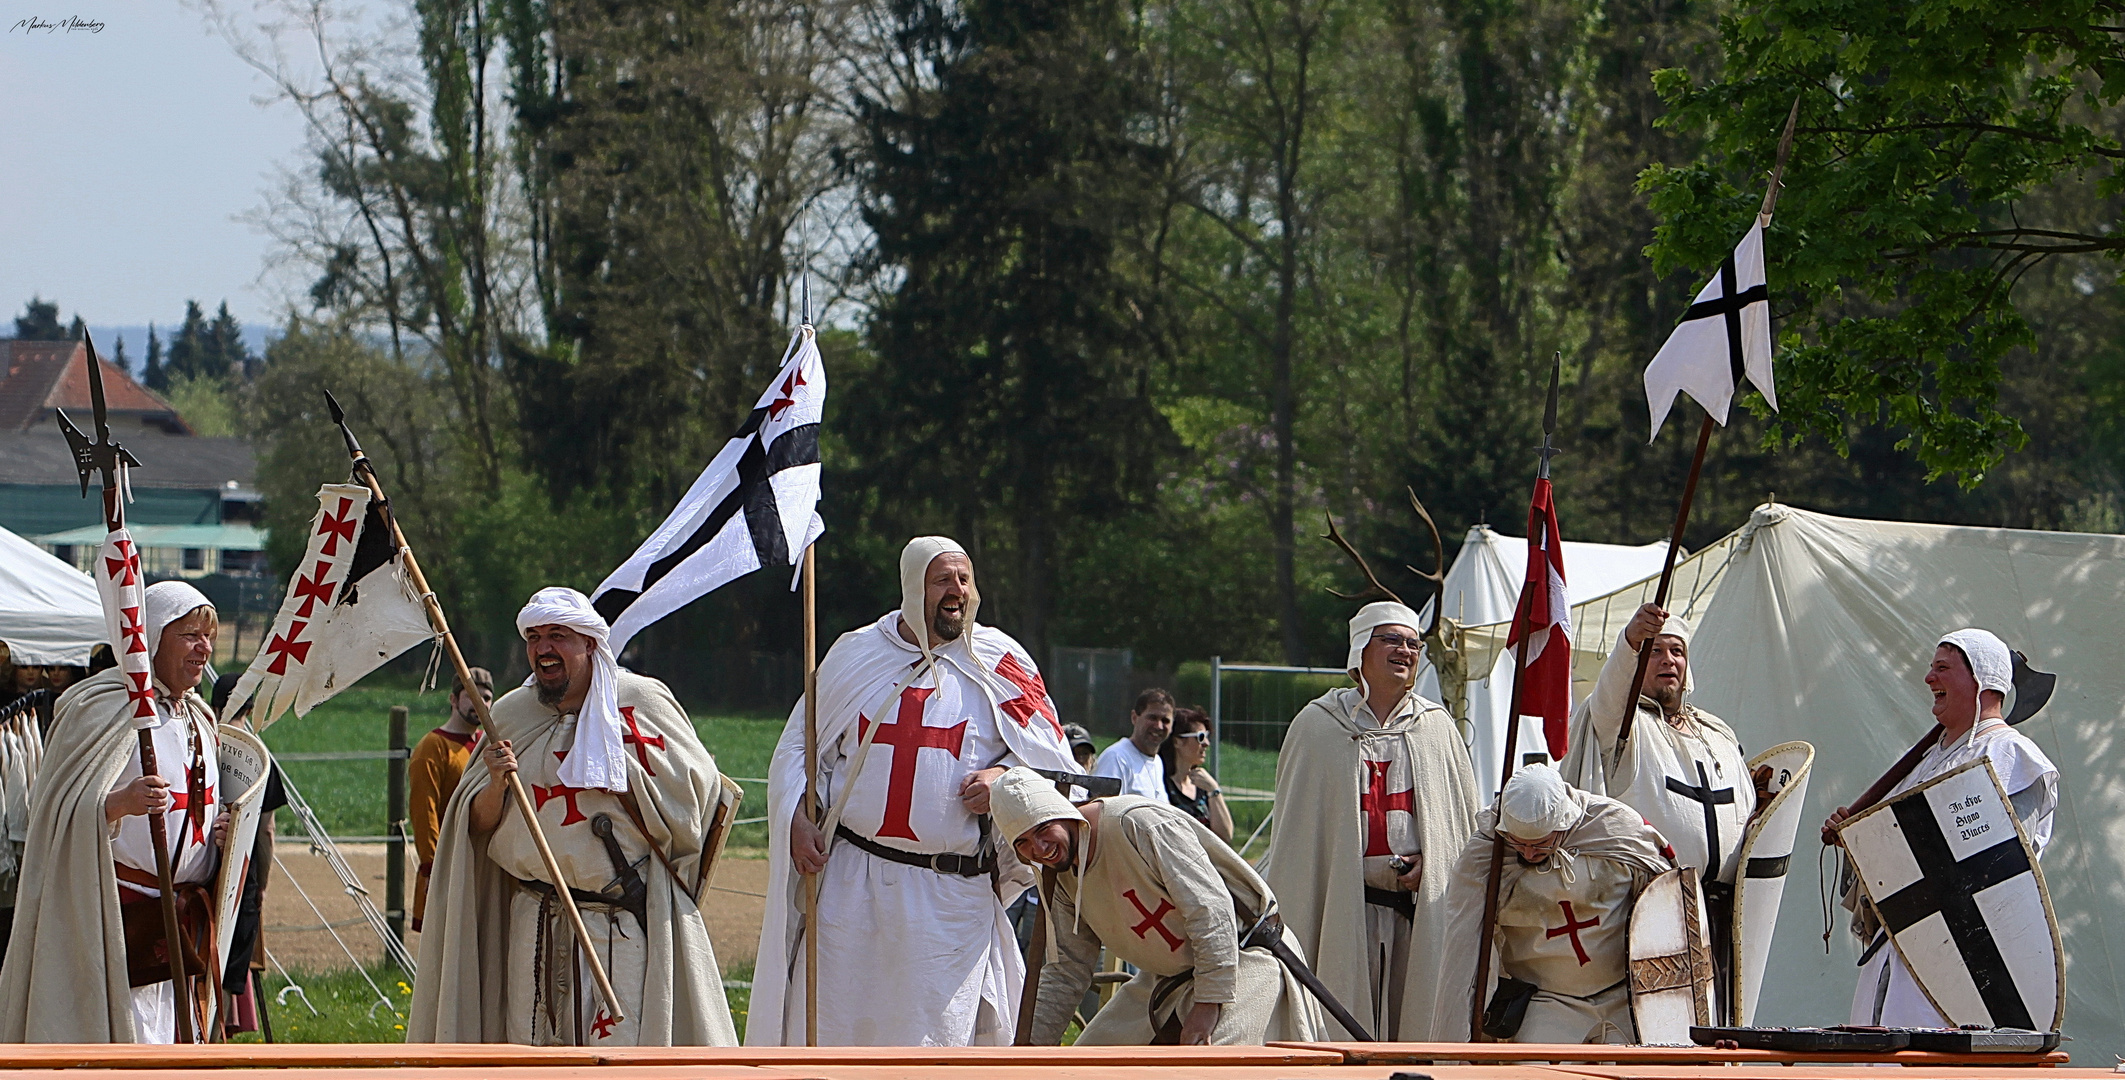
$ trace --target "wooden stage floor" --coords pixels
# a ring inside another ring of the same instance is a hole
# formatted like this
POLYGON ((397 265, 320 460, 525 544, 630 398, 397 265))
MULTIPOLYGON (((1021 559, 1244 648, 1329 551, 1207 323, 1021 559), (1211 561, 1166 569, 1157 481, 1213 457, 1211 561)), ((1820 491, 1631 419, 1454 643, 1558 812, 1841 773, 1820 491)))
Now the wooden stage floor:
POLYGON ((183 1047, 51 1045, 0 1045, 0 1072, 45 1080, 291 1080, 288 1068, 331 1070, 331 1080, 908 1080, 1334 1080, 1767 1080, 1882 1080, 1881 1064, 1901 1066, 1896 1077, 1964 1080, 2030 1079, 2033 1067, 2045 1080, 2118 1076, 2112 1069, 2071 1069, 2067 1055, 1949 1055, 1916 1053, 1809 1056, 1702 1048, 1428 1044, 1292 1043, 1265 1047, 1039 1048, 540 1048, 503 1045, 234 1045, 183 1047))

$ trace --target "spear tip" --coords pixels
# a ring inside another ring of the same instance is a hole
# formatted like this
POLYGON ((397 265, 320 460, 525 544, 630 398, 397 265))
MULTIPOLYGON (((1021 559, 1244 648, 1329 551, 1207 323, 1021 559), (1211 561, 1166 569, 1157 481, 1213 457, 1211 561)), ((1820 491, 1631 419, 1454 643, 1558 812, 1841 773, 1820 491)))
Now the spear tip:
POLYGON ((332 421, 336 424, 344 424, 345 414, 343 409, 329 390, 322 390, 332 421))
POLYGON ((1553 434, 1556 430, 1561 362, 1561 349, 1554 356, 1547 394, 1543 423, 1545 436, 1553 434))

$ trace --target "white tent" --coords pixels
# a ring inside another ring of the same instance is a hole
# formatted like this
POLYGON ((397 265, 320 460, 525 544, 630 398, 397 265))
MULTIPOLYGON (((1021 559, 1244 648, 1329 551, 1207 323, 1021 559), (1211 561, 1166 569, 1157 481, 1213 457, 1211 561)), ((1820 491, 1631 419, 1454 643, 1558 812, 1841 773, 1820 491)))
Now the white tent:
MULTIPOLYGON (((1487 795, 1494 790, 1502 758, 1506 714, 1510 711, 1511 657, 1497 646, 1505 625, 1511 621, 1526 568, 1527 540, 1498 534, 1485 524, 1471 529, 1444 581, 1444 614, 1470 627, 1487 628, 1469 635, 1467 650, 1469 664, 1468 705, 1472 754, 1480 787, 1487 795)), ((1637 547, 1568 541, 1564 542, 1567 583, 1572 596, 1603 596, 1659 574, 1668 544, 1664 541, 1637 547)), ((1542 751, 1540 721, 1530 721, 1522 729, 1519 745, 1524 753, 1542 751)), ((1420 677, 1418 692, 1437 701, 1440 693, 1436 673, 1427 667, 1420 677)), ((1574 608, 1575 652, 1594 643, 1577 641, 1579 612, 1574 608)), ((1429 619, 1429 604, 1421 614, 1429 619)))
POLYGON ((105 630, 100 599, 91 577, 10 531, 0 527, 0 641, 6 641, 15 662, 32 665, 86 666, 92 646, 104 640, 105 630))
MULTIPOLYGON (((2084 1037, 2125 1030, 2119 969, 2125 958, 2125 785, 2110 755, 2125 732, 2125 639, 2117 625, 2125 606, 2125 537, 1852 520, 1772 504, 1756 509, 1748 526, 1729 540, 1733 551, 1694 641, 1695 701, 1729 721, 1752 752, 1791 738, 1812 742, 1818 750, 1791 882, 1785 894, 1758 1024, 1842 1023, 1850 1002, 1858 950, 1840 920, 1826 956, 1809 857, 1820 850, 1813 825, 1862 791, 1932 725, 1922 675, 1940 635, 1968 625, 1991 629, 2059 680, 2051 703, 2022 728, 2061 769, 2063 790, 2054 840, 2042 862, 2069 957, 2067 1031, 2084 1037)), ((2078 1057, 2114 1048, 2086 1042, 2078 1057)))

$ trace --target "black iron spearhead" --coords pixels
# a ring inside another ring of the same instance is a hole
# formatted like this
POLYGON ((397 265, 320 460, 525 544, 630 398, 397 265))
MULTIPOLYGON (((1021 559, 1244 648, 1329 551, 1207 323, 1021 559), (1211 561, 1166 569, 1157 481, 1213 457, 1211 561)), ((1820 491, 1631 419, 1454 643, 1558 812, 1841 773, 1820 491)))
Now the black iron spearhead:
POLYGON ((58 411, 57 420, 68 443, 79 475, 81 495, 86 498, 91 473, 100 471, 103 486, 107 489, 117 487, 116 474, 119 466, 138 467, 140 463, 126 450, 111 438, 100 361, 91 336, 83 331, 96 437, 92 442, 71 420, 62 409, 58 411))
POLYGON ((1537 449, 1541 457, 1538 476, 1544 480, 1550 476, 1552 458, 1560 451, 1555 446, 1552 438, 1556 429, 1561 361, 1561 350, 1554 356, 1552 371, 1547 394, 1543 424, 1543 444, 1537 449))
POLYGON ((366 456, 357 439, 346 422, 346 413, 328 389, 323 392, 332 421, 338 426, 351 458, 357 461, 365 460, 366 456))

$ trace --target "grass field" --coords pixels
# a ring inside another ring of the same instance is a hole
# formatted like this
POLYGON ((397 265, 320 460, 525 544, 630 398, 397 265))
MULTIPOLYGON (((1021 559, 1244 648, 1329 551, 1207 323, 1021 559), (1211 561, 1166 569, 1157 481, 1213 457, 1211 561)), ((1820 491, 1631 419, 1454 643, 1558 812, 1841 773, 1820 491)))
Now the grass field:
MULTIPOLYGON (((276 753, 382 750, 388 747, 388 711, 395 704, 409 707, 408 742, 413 744, 447 715, 447 693, 439 690, 417 695, 414 682, 373 676, 299 718, 288 715, 268 729, 264 739, 276 753)), ((282 762, 285 774, 311 804, 326 829, 336 836, 381 836, 386 830, 386 762, 379 760, 282 762)), ((725 773, 742 781, 746 794, 732 846, 764 848, 767 838, 766 823, 749 821, 766 815, 765 783, 769 760, 785 721, 781 716, 719 716, 693 714, 694 727, 725 773)), ((1222 748, 1222 782, 1228 786, 1268 790, 1274 787, 1276 753, 1228 744, 1222 748)), ((1268 802, 1232 801, 1239 844, 1268 813, 1268 802)), ((279 827, 283 835, 297 829, 291 815, 283 815, 279 827)), ((1267 829, 1250 854, 1257 857, 1266 847, 1267 829)), ((1113 738, 1096 738, 1103 749, 1113 738)))

